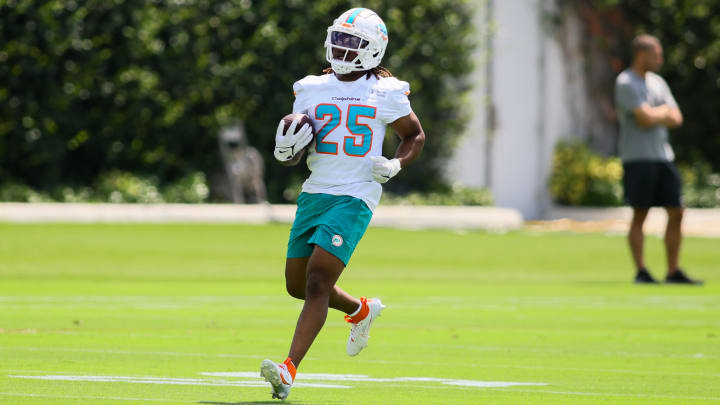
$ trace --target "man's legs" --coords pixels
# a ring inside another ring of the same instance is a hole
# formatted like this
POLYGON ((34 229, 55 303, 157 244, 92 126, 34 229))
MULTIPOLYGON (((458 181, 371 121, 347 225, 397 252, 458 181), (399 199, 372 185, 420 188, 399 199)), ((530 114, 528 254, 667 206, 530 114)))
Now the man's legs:
POLYGON ((304 297, 305 302, 298 320, 288 356, 296 367, 300 364, 317 335, 325 323, 331 296, 335 296, 334 301, 337 306, 350 308, 348 313, 355 311, 360 303, 353 303, 342 290, 335 290, 335 284, 345 267, 342 261, 319 246, 315 245, 313 252, 307 263, 306 278, 304 297))
POLYGON ((668 277, 675 273, 678 269, 679 254, 682 238, 682 232, 681 227, 684 210, 682 207, 666 207, 668 219, 664 242, 665 242, 666 253, 668 269, 668 277))
MULTIPOLYGON (((293 297, 301 300, 305 300, 305 294, 308 264, 310 257, 302 258, 288 258, 286 261, 286 267, 285 272, 287 292, 293 297)), ((352 296, 336 285, 335 285, 329 299, 329 307, 340 311, 346 314, 350 314, 357 310, 360 305, 360 300, 352 296)))
POLYGON ((643 225, 649 211, 649 208, 645 208, 633 207, 633 217, 628 235, 628 239, 633 259, 637 270, 645 269, 644 256, 643 252, 644 248, 644 240, 643 225))

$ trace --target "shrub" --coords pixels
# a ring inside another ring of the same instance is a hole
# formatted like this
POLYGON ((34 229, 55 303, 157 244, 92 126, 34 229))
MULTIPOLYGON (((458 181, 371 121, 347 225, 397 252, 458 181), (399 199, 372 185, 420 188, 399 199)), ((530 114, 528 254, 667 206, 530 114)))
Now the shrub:
MULTIPOLYGON (((49 189, 68 183, 83 185, 112 181, 96 177, 110 170, 155 174, 157 181, 135 181, 126 176, 117 179, 129 194, 114 194, 115 200, 157 201, 157 188, 188 172, 213 173, 222 167, 216 136, 220 128, 239 119, 246 121, 248 141, 264 155, 269 198, 278 203, 291 180, 283 166, 273 163, 273 128, 292 107, 292 83, 308 74, 319 74, 326 65, 323 46, 327 26, 343 11, 362 4, 355 0, 240 1, 170 0, 144 1, 0 1, 0 111, 0 171, 36 188, 49 189)), ((392 37, 384 63, 395 75, 411 83, 413 107, 429 135, 421 164, 411 166, 391 187, 428 190, 441 181, 445 162, 468 117, 462 107, 471 84, 468 76, 473 67, 473 2, 465 0, 367 0, 361 6, 375 9, 384 19, 392 37)), ((396 144, 394 137, 389 137, 386 153, 396 144)))
POLYGON ((166 202, 171 203, 202 203, 207 201, 209 194, 209 188, 204 173, 200 172, 196 172, 186 176, 171 184, 163 190, 163 197, 166 202))
POLYGON ((678 164, 678 168, 681 174, 683 181, 683 199, 686 206, 694 208, 716 208, 720 207, 720 173, 712 173, 711 165, 706 162, 698 162, 692 165, 684 164, 678 164))
POLYGON ((469 188, 456 184, 444 191, 427 193, 412 192, 406 195, 397 195, 387 192, 383 193, 381 201, 381 205, 424 205, 447 206, 488 206, 493 204, 493 200, 489 190, 485 189, 481 189, 469 188))
POLYGON ((604 158, 590 151, 586 145, 576 142, 560 142, 556 147, 553 162, 550 184, 551 196, 555 202, 565 205, 594 206, 619 206, 623 203, 622 182, 622 164, 618 158, 604 158))
POLYGON ((17 202, 48 202, 53 200, 45 194, 39 193, 26 185, 13 182, 9 182, 4 184, 0 185, 0 201, 17 202))
POLYGON ((118 171, 113 171, 108 173, 101 175, 97 184, 96 190, 101 200, 114 203, 159 203, 164 202, 163 198, 159 192, 155 180, 148 178, 139 177, 130 173, 118 171))

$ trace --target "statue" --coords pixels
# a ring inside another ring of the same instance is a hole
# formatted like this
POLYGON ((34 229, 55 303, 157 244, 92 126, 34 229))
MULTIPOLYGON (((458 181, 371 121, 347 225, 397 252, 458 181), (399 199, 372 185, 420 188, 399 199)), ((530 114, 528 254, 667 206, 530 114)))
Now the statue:
POLYGON ((230 187, 233 202, 238 204, 251 203, 266 203, 266 189, 263 178, 264 172, 264 162, 260 153, 248 143, 243 124, 238 124, 221 129, 218 139, 220 150, 230 187))

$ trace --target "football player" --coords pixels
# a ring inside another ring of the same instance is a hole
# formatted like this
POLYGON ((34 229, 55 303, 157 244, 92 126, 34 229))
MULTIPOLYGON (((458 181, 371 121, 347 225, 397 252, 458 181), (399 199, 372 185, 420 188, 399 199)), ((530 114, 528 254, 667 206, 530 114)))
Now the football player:
POLYGON ((282 364, 265 359, 261 366, 261 375, 272 384, 273 398, 287 399, 298 367, 325 322, 329 307, 343 312, 351 327, 346 349, 348 355, 355 356, 368 345, 369 329, 384 307, 379 298, 357 298, 338 287, 336 283, 367 227, 381 196, 382 186, 420 155, 425 139, 423 129, 408 100, 409 84, 393 77, 391 73, 380 65, 388 43, 388 32, 382 19, 374 11, 364 8, 353 8, 340 15, 328 29, 325 44, 326 58, 330 65, 320 76, 310 75, 294 83, 295 99, 292 112, 309 115, 316 135, 314 141, 308 124, 299 129, 295 120, 284 134, 284 122, 280 122, 276 135, 275 157, 284 165, 296 165, 300 160, 307 145, 307 164, 312 174, 303 184, 289 238, 285 272, 287 290, 290 295, 304 301, 287 358, 282 364), (382 147, 387 124, 391 127, 401 139, 393 159, 382 157, 382 147))

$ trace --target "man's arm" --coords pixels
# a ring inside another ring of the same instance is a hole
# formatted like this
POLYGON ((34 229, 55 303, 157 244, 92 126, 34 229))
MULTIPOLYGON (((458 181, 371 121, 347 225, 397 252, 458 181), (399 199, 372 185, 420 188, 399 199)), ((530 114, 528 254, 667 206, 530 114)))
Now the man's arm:
POLYGON ((394 121, 390 125, 401 140, 396 151, 395 156, 400 162, 401 167, 405 167, 417 158, 420 154, 423 148, 425 140, 425 135, 419 120, 413 111, 411 113, 394 121))
POLYGON ((673 107, 669 107, 669 111, 665 121, 662 123, 669 128, 677 128, 683 124, 683 117, 682 113, 679 108, 673 107))
POLYGON ((679 127, 683 121, 683 116, 679 109, 665 104, 655 107, 650 107, 647 103, 643 103, 632 111, 636 121, 639 127, 647 128, 659 125, 663 125, 672 128, 679 127))

